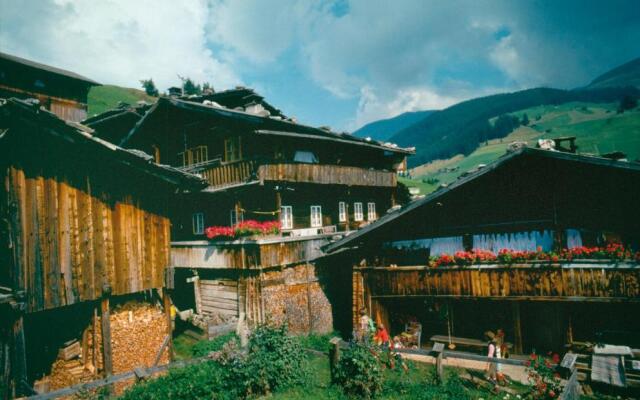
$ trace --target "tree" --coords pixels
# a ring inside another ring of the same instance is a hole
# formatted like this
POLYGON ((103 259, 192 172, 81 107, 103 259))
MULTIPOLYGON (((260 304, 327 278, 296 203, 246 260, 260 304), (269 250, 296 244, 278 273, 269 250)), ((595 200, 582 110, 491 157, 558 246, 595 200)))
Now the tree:
POLYGON ((627 95, 622 98, 619 105, 617 112, 618 113, 620 114, 625 112, 626 110, 630 110, 636 108, 638 104, 638 100, 635 98, 627 95))
POLYGON ((183 91, 185 95, 194 95, 201 94, 202 90, 200 85, 195 83, 195 82, 188 77, 183 77, 179 76, 179 77, 182 81, 183 91))
POLYGON ((215 93, 215 91, 212 85, 208 82, 203 82, 202 85, 202 93, 205 94, 211 94, 215 93))
POLYGON ((159 93, 152 79, 151 78, 147 80, 144 79, 140 81, 141 84, 145 91, 147 95, 156 97, 160 94, 159 93))
POLYGON ((521 125, 526 126, 528 126, 530 121, 528 116, 525 112, 524 114, 521 121, 521 125))

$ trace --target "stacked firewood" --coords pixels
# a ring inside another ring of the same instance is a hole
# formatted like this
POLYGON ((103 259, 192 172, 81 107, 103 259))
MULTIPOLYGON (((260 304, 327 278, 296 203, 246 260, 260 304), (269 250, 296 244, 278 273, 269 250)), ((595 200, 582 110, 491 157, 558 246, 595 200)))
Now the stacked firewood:
POLYGON ((44 378, 35 384, 39 391, 45 392, 49 390, 53 390, 77 384, 77 383, 86 382, 97 378, 94 368, 86 368, 84 358, 90 355, 82 353, 82 348, 78 340, 73 340, 64 344, 59 350, 58 357, 52 366, 50 375, 44 378))
MULTIPOLYGON (((129 302, 113 310, 110 316, 112 347, 113 374, 130 371, 137 367, 149 367, 153 365, 164 342, 167 335, 167 324, 165 315, 160 307, 154 306, 147 303, 129 302)), ((96 379, 102 376, 103 368, 101 322, 98 316, 96 323, 89 326, 83 336, 82 343, 76 340, 65 344, 60 350, 58 358, 52 367, 51 374, 43 380, 48 380, 49 391, 96 379), (97 329, 94 335, 93 326, 97 329)), ((165 347, 157 364, 165 364, 169 362, 168 351, 165 347)), ((123 385, 116 385, 117 392, 121 391, 123 385)))

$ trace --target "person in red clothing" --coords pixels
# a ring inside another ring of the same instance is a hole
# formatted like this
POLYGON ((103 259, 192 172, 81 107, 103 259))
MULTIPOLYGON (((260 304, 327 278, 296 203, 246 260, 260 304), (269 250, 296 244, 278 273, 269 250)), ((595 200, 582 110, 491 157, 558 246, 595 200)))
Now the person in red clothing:
POLYGON ((389 335, 384 326, 381 322, 377 328, 376 335, 375 333, 374 339, 375 343, 380 346, 383 346, 390 347, 390 340, 389 335))

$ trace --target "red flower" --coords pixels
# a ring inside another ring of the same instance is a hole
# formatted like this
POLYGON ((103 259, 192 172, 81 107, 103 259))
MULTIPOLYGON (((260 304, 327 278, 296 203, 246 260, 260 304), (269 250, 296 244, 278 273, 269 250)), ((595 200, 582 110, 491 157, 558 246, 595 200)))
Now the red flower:
POLYGON ((552 355, 552 359, 553 363, 558 364, 560 362, 560 358, 559 354, 555 353, 552 355))

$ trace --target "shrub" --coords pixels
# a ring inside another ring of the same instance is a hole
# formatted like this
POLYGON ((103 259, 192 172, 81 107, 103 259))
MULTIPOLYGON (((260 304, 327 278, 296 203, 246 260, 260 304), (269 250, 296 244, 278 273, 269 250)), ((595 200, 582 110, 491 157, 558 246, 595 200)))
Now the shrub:
POLYGON ((195 357, 200 357, 208 355, 211 352, 220 351, 227 342, 232 341, 238 341, 238 336, 234 333, 231 333, 219 336, 211 340, 204 340, 200 341, 193 346, 192 351, 192 355, 195 357))
POLYGON ((373 398, 382 389, 383 379, 382 367, 376 355, 377 350, 370 345, 363 343, 359 343, 352 342, 349 348, 345 349, 342 353, 334 374, 334 382, 341 387, 345 394, 362 398, 369 399, 373 398))
POLYGON ((210 361, 199 364, 171 370, 168 374, 159 378, 135 385, 127 390, 119 399, 124 400, 204 400, 219 399, 223 400, 236 398, 233 393, 222 391, 218 392, 219 388, 225 384, 227 372, 216 363, 210 361))
POLYGON ((294 336, 289 336, 287 326, 273 327, 263 325, 256 328, 250 337, 248 352, 244 359, 236 359, 230 365, 234 382, 238 387, 241 395, 245 396, 267 394, 281 388, 289 387, 303 382, 306 372, 306 358, 298 340, 294 336))
POLYGON ((556 372, 553 363, 557 364, 560 360, 558 355, 549 353, 552 358, 546 358, 536 354, 531 354, 527 363, 527 368, 529 387, 529 392, 525 398, 533 400, 549 400, 556 399, 560 393, 562 389, 560 385, 561 381, 559 374, 556 372))

